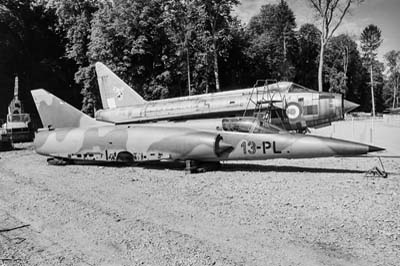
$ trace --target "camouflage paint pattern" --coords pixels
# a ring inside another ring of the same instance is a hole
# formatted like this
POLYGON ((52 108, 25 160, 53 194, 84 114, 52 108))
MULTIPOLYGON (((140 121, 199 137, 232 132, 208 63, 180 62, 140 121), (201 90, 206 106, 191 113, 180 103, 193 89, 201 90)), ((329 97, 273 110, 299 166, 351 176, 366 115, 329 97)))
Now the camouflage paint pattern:
POLYGON ((176 128, 156 126, 137 126, 129 127, 102 126, 98 127, 48 130, 38 131, 34 144, 37 152, 43 155, 69 159, 77 159, 96 160, 104 162, 117 160, 120 153, 128 153, 133 156, 133 160, 137 162, 152 161, 174 161, 178 160, 215 161, 240 160, 256 160, 280 158, 307 158, 337 156, 347 156, 363 154, 380 149, 368 145, 335 139, 297 134, 252 134, 232 132, 202 131, 184 128, 176 128))
POLYGON ((263 133, 255 134, 213 130, 201 130, 192 128, 165 126, 161 124, 149 125, 111 125, 96 121, 77 110, 44 90, 33 90, 32 94, 44 125, 56 125, 60 127, 53 129, 52 127, 38 131, 34 143, 35 149, 39 154, 69 160, 83 160, 103 162, 111 162, 129 159, 130 162, 161 161, 183 161, 188 160, 201 161, 254 160, 280 158, 305 158, 335 156, 346 156, 363 154, 381 149, 376 147, 347 141, 300 134, 293 134, 280 132, 267 134, 263 133))
POLYGON ((106 125, 111 124, 109 123, 95 121, 87 115, 76 109, 67 103, 52 95, 46 91, 42 89, 38 89, 33 91, 32 95, 44 128, 52 127, 53 128, 62 128, 85 127, 89 127, 93 126, 106 125))

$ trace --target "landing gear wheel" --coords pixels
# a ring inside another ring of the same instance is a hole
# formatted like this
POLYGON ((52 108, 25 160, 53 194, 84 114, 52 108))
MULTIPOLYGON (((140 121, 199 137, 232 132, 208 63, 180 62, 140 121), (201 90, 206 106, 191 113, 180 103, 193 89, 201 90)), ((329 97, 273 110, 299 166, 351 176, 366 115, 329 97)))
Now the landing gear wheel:
POLYGON ((68 163, 66 160, 58 158, 52 157, 53 158, 48 158, 47 161, 49 165, 53 165, 62 166, 69 164, 68 163))
POLYGON ((133 155, 129 152, 125 151, 126 152, 122 152, 118 153, 116 160, 117 162, 122 164, 123 165, 129 165, 133 164, 134 160, 134 159, 133 155))
POLYGON ((221 163, 219 162, 199 162, 190 160, 186 160, 186 164, 185 173, 189 174, 198 173, 203 173, 209 171, 215 171, 221 169, 221 163))

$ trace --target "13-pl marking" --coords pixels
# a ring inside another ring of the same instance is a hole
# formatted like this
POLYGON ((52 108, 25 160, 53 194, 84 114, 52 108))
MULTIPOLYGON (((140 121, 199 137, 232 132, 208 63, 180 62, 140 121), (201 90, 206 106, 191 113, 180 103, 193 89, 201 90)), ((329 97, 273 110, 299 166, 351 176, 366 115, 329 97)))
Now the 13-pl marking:
POLYGON ((278 150, 276 148, 276 142, 274 141, 272 141, 272 145, 270 141, 264 141, 262 142, 262 146, 257 146, 255 142, 253 141, 243 141, 241 145, 244 154, 255 154, 257 150, 262 148, 263 154, 267 154, 267 150, 271 149, 271 146, 274 154, 279 154, 283 152, 278 150))

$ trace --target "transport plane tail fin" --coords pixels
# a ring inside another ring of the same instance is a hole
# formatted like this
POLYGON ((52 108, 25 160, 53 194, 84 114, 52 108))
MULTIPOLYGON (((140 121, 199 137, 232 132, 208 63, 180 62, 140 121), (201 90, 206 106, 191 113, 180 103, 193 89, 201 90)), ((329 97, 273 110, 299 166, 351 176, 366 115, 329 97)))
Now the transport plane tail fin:
POLYGON ((109 109, 119 107, 124 107, 133 105, 138 104, 142 104, 146 102, 143 98, 130 87, 108 68, 103 64, 98 61, 95 65, 97 78, 101 96, 103 107, 105 109, 109 109))
POLYGON ((89 127, 103 125, 109 125, 108 123, 96 121, 96 120, 87 115, 50 93, 43 89, 38 89, 36 90, 32 90, 31 93, 33 98, 40 117, 44 128, 66 128, 85 127, 89 127))

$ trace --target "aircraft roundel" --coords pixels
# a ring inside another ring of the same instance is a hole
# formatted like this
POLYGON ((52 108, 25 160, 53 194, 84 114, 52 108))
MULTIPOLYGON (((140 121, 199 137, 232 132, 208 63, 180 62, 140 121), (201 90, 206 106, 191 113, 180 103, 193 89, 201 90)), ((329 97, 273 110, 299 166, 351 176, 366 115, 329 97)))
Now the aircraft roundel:
POLYGON ((287 115, 290 120, 295 120, 299 119, 302 113, 301 107, 298 103, 292 102, 287 105, 286 112, 287 115))

